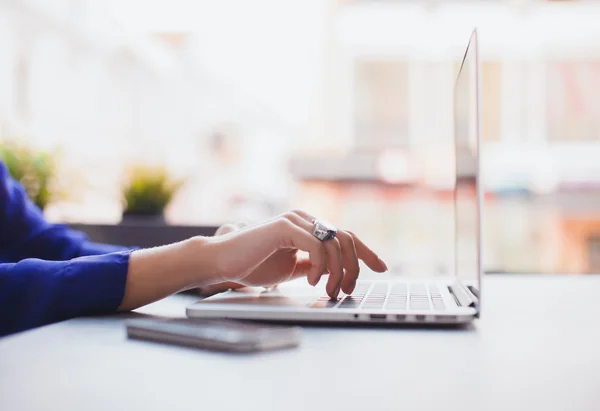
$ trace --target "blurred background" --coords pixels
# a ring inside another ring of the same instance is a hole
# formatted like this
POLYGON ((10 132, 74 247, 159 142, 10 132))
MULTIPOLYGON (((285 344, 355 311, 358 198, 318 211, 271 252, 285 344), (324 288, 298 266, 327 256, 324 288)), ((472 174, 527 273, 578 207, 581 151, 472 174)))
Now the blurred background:
POLYGON ((490 0, 486 1, 398 0, 104 0, 0 0, 0 138, 15 173, 28 161, 31 167, 20 174, 22 181, 29 181, 48 218, 55 222, 117 226, 128 216, 164 215, 158 226, 213 226, 232 221, 258 221, 292 208, 302 208, 362 235, 399 273, 449 272, 454 264, 454 199, 453 85, 471 29, 478 26, 482 79, 482 180, 485 190, 484 267, 489 272, 584 273, 600 271, 600 3, 594 1, 490 0))

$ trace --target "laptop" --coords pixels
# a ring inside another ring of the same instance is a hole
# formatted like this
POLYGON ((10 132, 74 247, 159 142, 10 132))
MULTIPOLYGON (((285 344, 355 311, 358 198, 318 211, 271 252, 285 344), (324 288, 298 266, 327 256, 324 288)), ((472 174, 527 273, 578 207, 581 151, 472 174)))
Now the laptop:
POLYGON ((455 267, 453 275, 444 277, 417 278, 391 274, 385 277, 373 275, 366 279, 359 279, 352 295, 341 294, 337 300, 331 300, 326 294, 323 283, 313 288, 302 279, 281 285, 271 290, 248 288, 218 294, 204 299, 188 307, 186 313, 189 318, 219 318, 292 322, 361 323, 411 324, 457 324, 468 323, 479 317, 481 296, 482 254, 481 226, 482 192, 479 180, 480 112, 478 51, 477 46, 477 31, 473 30, 458 72, 454 89, 454 126, 456 182, 454 193, 455 221, 455 267))

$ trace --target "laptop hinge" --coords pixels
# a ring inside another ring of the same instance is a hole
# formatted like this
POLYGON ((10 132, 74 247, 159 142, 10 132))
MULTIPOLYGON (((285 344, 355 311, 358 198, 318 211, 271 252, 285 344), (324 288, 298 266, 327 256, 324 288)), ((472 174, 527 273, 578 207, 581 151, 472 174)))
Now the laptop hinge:
POLYGON ((460 282, 456 281, 453 285, 448 286, 449 290, 454 296, 459 306, 464 307, 471 307, 476 308, 477 302, 477 297, 466 287, 460 282))

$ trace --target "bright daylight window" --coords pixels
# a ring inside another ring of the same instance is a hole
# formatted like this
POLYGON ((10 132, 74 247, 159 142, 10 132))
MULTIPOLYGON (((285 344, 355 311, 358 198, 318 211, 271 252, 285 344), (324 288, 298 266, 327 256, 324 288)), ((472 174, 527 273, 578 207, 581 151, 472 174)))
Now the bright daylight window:
POLYGON ((466 12, 469 3, 394 1, 244 1, 182 2, 128 0, 103 2, 84 0, 69 2, 2 2, 0 13, 0 141, 16 141, 37 150, 57 151, 59 184, 44 211, 51 221, 118 224, 123 215, 124 178, 134 170, 148 178, 136 164, 158 167, 174 182, 184 182, 170 196, 164 212, 168 224, 212 226, 231 221, 264 219, 290 208, 300 207, 359 233, 401 272, 449 271, 453 256, 453 144, 452 89, 469 27, 476 23, 481 27, 482 175, 486 193, 484 264, 488 271, 533 272, 598 272, 598 239, 600 235, 600 61, 600 24, 583 17, 594 2, 567 2, 551 5, 562 9, 558 15, 543 1, 530 9, 513 2, 483 2, 466 12), (498 9, 514 30, 507 32, 492 21, 498 9))

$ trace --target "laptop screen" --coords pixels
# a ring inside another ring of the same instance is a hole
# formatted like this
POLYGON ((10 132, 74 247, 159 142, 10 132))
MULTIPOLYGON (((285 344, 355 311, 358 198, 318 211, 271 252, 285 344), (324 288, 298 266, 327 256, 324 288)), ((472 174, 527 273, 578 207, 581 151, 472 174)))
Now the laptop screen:
POLYGON ((457 77, 454 92, 454 131, 456 159, 455 214, 455 263, 456 275, 461 282, 469 287, 478 298, 480 286, 480 250, 480 221, 481 201, 479 181, 479 77, 477 49, 477 32, 473 31, 457 77))

